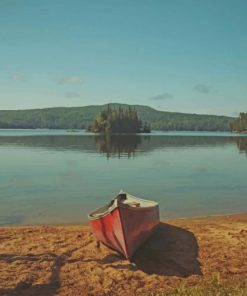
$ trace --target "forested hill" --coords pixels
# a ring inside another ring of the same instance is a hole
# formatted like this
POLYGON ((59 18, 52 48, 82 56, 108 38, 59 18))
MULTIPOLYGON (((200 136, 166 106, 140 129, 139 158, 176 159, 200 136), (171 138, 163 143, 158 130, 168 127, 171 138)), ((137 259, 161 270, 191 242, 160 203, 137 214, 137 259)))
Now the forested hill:
MULTIPOLYGON (((12 110, 0 111, 0 128, 40 128, 63 129, 82 129, 87 128, 94 119, 107 105, 103 105, 99 106, 71 107, 61 107, 41 109, 21 110, 12 110)), ((151 128, 157 130, 168 130, 213 131, 221 131, 230 130, 230 124, 235 118, 225 116, 207 115, 191 114, 172 112, 159 111, 147 106, 137 105, 133 105, 142 121, 151 124, 151 128)), ((120 105, 123 109, 130 105, 110 103, 111 108, 118 108, 120 105)))

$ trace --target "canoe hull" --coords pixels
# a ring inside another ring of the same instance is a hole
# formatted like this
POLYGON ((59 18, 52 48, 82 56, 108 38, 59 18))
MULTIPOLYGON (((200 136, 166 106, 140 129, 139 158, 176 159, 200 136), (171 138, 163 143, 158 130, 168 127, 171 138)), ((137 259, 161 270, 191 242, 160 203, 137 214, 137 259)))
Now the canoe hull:
POLYGON ((147 240, 154 231, 159 223, 159 210, 158 206, 150 209, 148 208, 138 209, 140 208, 120 208, 120 214, 122 218, 122 222, 123 232, 125 238, 126 252, 125 254, 126 258, 130 260, 135 252, 139 247, 143 243, 147 240))
POLYGON ((90 220, 91 227, 94 235, 97 240, 103 243, 109 247, 123 254, 127 253, 126 252, 124 235, 123 234, 122 225, 119 210, 120 209, 116 208, 115 209, 105 216, 98 219, 92 220, 90 220))
POLYGON ((134 253, 141 244, 152 234, 156 227, 159 223, 159 208, 157 203, 155 206, 143 208, 124 206, 126 205, 120 205, 115 208, 104 216, 97 219, 90 220, 90 222, 94 235, 96 239, 102 242, 109 247, 119 252, 125 256, 130 261, 134 253))

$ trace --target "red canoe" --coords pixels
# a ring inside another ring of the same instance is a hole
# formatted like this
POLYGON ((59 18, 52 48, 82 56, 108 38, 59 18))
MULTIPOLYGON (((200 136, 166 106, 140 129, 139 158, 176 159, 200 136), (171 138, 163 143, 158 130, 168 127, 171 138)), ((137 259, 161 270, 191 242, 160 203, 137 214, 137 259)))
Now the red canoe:
POLYGON ((120 192, 110 203, 94 211, 88 216, 91 224, 94 235, 98 241, 102 242, 109 247, 121 253, 129 260, 130 260, 137 249, 151 234, 159 223, 159 207, 157 202, 141 199, 124 192, 120 192))

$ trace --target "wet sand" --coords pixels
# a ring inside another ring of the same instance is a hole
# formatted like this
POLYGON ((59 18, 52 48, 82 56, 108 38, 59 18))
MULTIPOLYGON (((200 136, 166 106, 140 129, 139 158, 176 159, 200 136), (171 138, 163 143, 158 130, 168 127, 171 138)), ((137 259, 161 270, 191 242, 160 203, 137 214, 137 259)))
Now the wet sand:
POLYGON ((157 231, 136 253, 131 263, 115 252, 102 245, 98 247, 88 225, 43 226, 0 227, 0 295, 36 296, 69 295, 182 295, 192 295, 192 291, 197 291, 194 295, 210 295, 211 292, 204 292, 214 288, 215 293, 227 289, 233 290, 233 295, 240 295, 246 291, 247 265, 247 214, 242 214, 217 217, 169 220, 162 222, 157 231))

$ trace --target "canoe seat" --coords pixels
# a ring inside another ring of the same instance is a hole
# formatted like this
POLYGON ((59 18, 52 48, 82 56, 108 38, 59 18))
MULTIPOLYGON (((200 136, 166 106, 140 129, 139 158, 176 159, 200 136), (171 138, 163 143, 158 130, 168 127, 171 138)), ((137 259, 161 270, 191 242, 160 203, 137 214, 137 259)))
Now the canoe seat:
POLYGON ((130 201, 126 201, 125 204, 126 204, 133 207, 140 207, 140 203, 138 202, 130 201))

